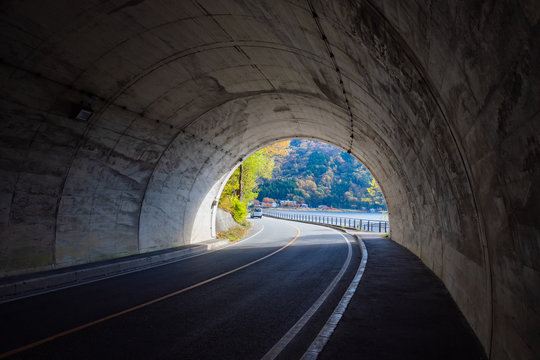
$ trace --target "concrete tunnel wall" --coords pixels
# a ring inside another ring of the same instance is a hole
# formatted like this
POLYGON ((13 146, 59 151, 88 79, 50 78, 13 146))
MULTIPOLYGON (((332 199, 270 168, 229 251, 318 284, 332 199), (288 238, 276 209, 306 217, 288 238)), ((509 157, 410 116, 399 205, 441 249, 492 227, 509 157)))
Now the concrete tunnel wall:
POLYGON ((382 186, 389 209, 393 239, 412 250, 441 278, 493 360, 533 358, 540 350, 538 303, 540 299, 539 173, 540 5, 531 1, 466 2, 360 1, 200 1, 196 2, 118 1, 100 2, 59 2, 2 1, 3 46, 0 65, 2 121, 0 126, 1 172, 0 264, 2 277, 89 262, 200 241, 212 237, 212 204, 231 170, 245 157, 262 146, 284 138, 307 137, 322 140, 347 150, 367 165, 382 186), (95 111, 89 122, 73 120, 72 111, 79 103, 95 111))

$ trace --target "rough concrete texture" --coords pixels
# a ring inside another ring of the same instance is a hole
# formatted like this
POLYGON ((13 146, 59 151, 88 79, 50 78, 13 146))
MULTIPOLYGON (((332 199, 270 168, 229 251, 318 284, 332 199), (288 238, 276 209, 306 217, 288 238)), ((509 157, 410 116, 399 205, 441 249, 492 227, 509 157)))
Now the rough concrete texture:
POLYGON ((201 241, 215 234, 215 202, 227 176, 240 161, 260 147, 287 138, 315 138, 350 151, 367 166, 380 183, 388 203, 393 238, 415 253, 441 278, 493 360, 533 358, 540 352, 538 304, 540 300, 540 227, 539 223, 540 91, 540 4, 533 1, 323 1, 317 0, 267 1, 214 0, 180 1, 37 2, 8 0, 2 2, 1 107, 1 191, 0 262, 3 276, 85 263, 201 241), (95 112, 88 122, 72 119, 73 111, 80 103, 95 112))
POLYGON ((220 232, 229 230, 231 228, 237 225, 237 224, 231 214, 221 209, 218 209, 216 219, 216 232, 220 232))

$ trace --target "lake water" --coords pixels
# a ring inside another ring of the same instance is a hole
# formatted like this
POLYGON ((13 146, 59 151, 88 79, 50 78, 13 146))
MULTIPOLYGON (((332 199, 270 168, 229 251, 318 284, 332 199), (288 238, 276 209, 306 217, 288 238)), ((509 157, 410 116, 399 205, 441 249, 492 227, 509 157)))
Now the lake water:
POLYGON ((381 220, 388 221, 388 213, 377 213, 363 212, 341 211, 313 211, 291 210, 278 210, 264 209, 265 212, 276 212, 283 213, 306 214, 321 216, 329 216, 349 218, 355 219, 372 220, 381 220))

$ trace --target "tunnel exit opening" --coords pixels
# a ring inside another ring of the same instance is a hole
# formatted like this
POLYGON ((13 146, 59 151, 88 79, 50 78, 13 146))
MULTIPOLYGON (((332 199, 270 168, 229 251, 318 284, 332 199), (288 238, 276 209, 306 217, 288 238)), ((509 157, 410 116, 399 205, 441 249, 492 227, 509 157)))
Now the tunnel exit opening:
MULTIPOLYGON (((389 233, 388 212, 384 196, 377 182, 368 169, 352 155, 331 144, 312 139, 297 138, 271 144, 256 151, 234 169, 223 186, 217 206, 212 207, 213 214, 223 211, 230 213, 236 221, 241 223, 257 209, 262 209, 266 214, 287 219, 308 221, 347 227, 368 231, 389 233)), ((214 217, 217 223, 212 225, 217 228, 216 236, 224 236, 223 232, 231 223, 225 224, 223 216, 214 217)))

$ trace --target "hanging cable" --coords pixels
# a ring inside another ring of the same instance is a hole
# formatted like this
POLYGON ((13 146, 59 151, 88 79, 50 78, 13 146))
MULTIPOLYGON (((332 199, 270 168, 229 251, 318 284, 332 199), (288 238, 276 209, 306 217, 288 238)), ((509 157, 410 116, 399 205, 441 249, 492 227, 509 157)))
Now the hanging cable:
POLYGON ((348 98, 340 68, 337 62, 327 37, 324 32, 319 17, 312 4, 310 0, 306 0, 310 10, 313 18, 316 23, 319 32, 324 43, 329 56, 334 68, 337 75, 339 86, 341 89, 349 117, 350 123, 350 135, 349 146, 347 150, 349 154, 352 152, 352 147, 354 139, 354 127, 353 116, 350 104, 348 98))

